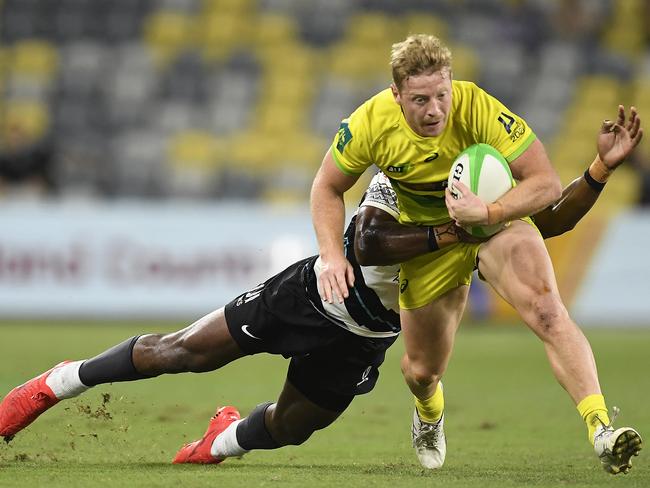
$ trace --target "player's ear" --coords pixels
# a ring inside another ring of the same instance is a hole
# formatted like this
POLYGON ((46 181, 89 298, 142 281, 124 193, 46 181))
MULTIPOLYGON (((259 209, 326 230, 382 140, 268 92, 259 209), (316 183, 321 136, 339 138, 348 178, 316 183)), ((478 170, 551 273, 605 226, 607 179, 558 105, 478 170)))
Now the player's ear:
POLYGON ((401 103, 401 98, 399 92, 399 90, 393 81, 390 85, 391 91, 393 95, 395 100, 398 104, 401 103))

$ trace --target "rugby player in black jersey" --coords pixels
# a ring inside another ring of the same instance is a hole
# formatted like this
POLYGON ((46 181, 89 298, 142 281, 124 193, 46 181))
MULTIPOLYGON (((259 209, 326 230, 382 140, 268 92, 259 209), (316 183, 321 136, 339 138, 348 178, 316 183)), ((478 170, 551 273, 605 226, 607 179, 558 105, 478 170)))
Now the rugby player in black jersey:
MULTIPOLYGON (((388 179, 379 173, 373 179, 356 214, 346 230, 344 246, 355 273, 355 286, 344 303, 329 303, 321 299, 316 285, 321 261, 316 255, 302 260, 184 329, 168 334, 147 334, 133 337, 86 361, 67 361, 11 390, 0 404, 0 435, 8 441, 45 411, 63 399, 72 398, 99 384, 145 379, 164 374, 213 371, 244 356, 265 352, 291 358, 285 383, 277 401, 259 404, 244 420, 233 406, 218 408, 202 438, 181 448, 174 459, 175 463, 217 463, 230 456, 239 456, 253 449, 269 449, 302 444, 317 430, 327 427, 339 417, 356 395, 370 392, 376 383, 385 352, 399 335, 397 263, 471 237, 452 224, 435 227, 409 227, 399 224, 396 197, 388 179)), ((559 202, 534 217, 545 239, 571 230, 594 204, 609 175, 592 175, 589 169, 565 188, 559 202)), ((638 116, 632 128, 623 121, 606 122, 598 136, 598 152, 610 173, 620 165, 639 142, 640 137, 630 137, 630 129, 640 133, 638 116)))

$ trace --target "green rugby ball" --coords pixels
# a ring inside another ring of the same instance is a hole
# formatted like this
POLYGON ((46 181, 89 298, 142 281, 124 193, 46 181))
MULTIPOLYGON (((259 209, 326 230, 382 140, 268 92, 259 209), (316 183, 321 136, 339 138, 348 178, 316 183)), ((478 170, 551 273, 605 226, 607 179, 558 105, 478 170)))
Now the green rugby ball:
MULTIPOLYGON (((479 143, 471 146, 462 151, 453 162, 448 179, 448 187, 454 199, 463 198, 453 185, 458 181, 464 184, 486 204, 492 203, 516 185, 507 162, 500 152, 490 145, 479 143)), ((470 226, 464 229, 476 237, 489 237, 503 229, 508 223, 500 223, 494 225, 470 226)))

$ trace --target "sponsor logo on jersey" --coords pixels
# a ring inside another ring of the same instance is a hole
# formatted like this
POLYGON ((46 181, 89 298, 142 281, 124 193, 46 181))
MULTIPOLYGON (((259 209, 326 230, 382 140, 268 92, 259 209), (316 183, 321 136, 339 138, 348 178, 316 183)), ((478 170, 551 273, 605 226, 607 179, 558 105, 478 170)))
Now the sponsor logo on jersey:
MULTIPOLYGON (((414 166, 421 163, 413 163, 408 162, 401 165, 391 165, 386 168, 386 172, 391 173, 405 173, 411 169, 414 166)), ((434 161, 439 158, 439 153, 435 152, 423 160, 422 163, 430 163, 430 162, 434 161)))
POLYGON ((262 339, 252 334, 248 329, 251 326, 246 324, 244 325, 242 325, 241 329, 243 333, 252 338, 257 340, 261 340, 262 339))
POLYGON ((526 130, 525 126, 516 123, 513 130, 512 134, 510 134, 510 138, 511 142, 515 142, 518 139, 524 134, 526 130))
POLYGON ((519 139, 526 131, 525 125, 518 123, 513 116, 502 111, 498 118, 498 120, 504 127, 510 139, 513 143, 519 139))
POLYGON ((511 134, 512 130, 512 127, 515 122, 515 120, 513 116, 504 112, 500 112, 502 113, 498 116, 498 121, 503 125, 505 130, 507 134, 511 134))
POLYGON ((434 152, 434 153, 425 159, 424 162, 431 162, 435 160, 439 157, 439 154, 436 152, 434 152))
POLYGON ((257 285, 258 286, 238 297, 237 302, 236 300, 235 306, 240 306, 245 303, 247 303, 259 297, 263 290, 264 284, 257 285))
POLYGON ((340 153, 343 153, 345 146, 349 143, 353 136, 352 135, 347 122, 343 121, 340 125, 337 135, 337 143, 336 147, 340 153))
POLYGON ((403 279, 400 284, 400 294, 403 294, 406 290, 408 286, 408 279, 403 279))

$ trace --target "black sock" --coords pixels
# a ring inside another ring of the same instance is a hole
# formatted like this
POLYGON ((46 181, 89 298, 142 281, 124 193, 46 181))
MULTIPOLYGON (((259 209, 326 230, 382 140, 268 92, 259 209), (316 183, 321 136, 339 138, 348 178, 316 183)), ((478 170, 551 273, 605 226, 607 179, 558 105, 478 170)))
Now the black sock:
POLYGON ((265 420, 265 413, 269 406, 273 404, 272 402, 267 402, 257 406, 249 415, 237 425, 236 435, 238 444, 244 449, 248 450, 259 449, 274 449, 280 447, 272 438, 266 427, 265 420))
POLYGON ((152 377, 138 372, 133 364, 132 353, 136 342, 140 336, 135 336, 82 363, 79 369, 79 378, 84 385, 91 387, 99 384, 137 380, 152 377))

